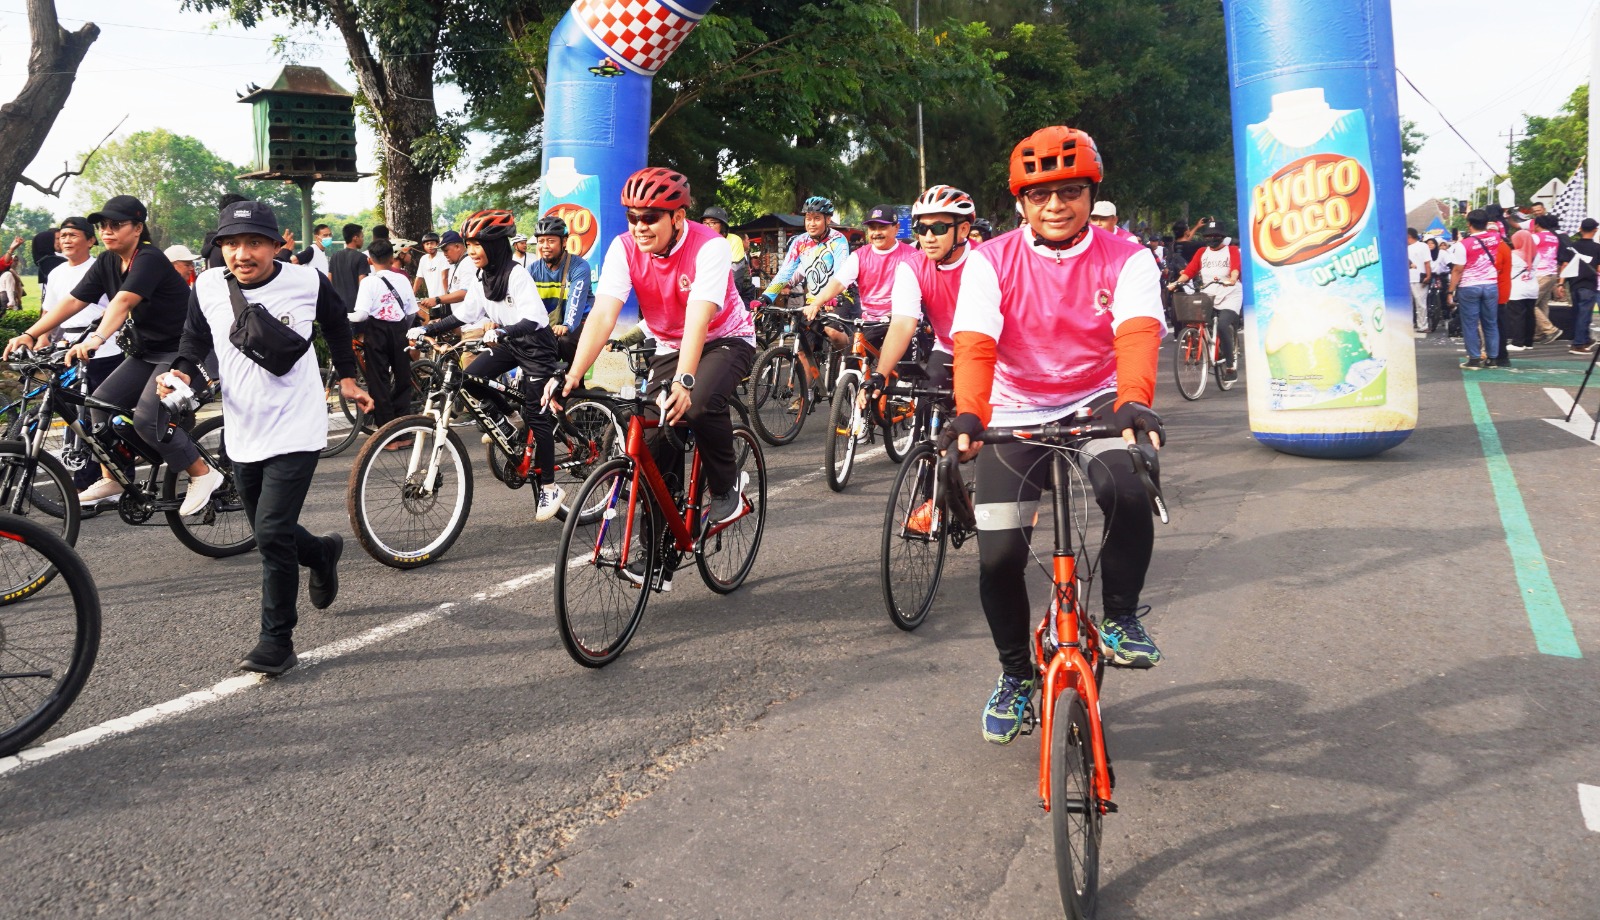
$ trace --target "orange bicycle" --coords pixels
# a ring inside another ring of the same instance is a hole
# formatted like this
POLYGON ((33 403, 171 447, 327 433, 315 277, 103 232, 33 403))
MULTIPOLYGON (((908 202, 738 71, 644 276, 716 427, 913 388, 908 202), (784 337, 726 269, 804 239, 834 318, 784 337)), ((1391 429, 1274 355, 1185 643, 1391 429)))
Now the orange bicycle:
MULTIPOLYGON (((584 511, 567 515, 554 575, 555 603, 562 642, 573 659, 587 667, 601 667, 617 659, 637 630, 651 594, 671 590, 671 579, 681 553, 693 554, 703 581, 714 591, 726 595, 741 586, 754 565, 764 529, 767 489, 765 462, 758 440, 748 427, 734 423, 735 474, 743 496, 743 511, 730 521, 708 526, 704 515, 711 498, 702 474, 701 456, 691 436, 681 439, 670 426, 664 433, 675 446, 690 453, 687 488, 680 488, 681 470, 660 470, 645 441, 645 432, 661 423, 635 410, 629 418, 625 455, 600 463, 580 488, 573 507, 584 511)), ((647 401, 625 386, 622 399, 632 399, 642 411, 647 401)))
POLYGON ((841 331, 852 339, 851 350, 843 355, 834 386, 826 453, 827 484, 835 492, 843 491, 849 481, 859 447, 874 440, 879 427, 883 428, 886 453, 893 462, 900 463, 914 442, 914 407, 899 392, 882 394, 871 406, 858 398, 880 350, 867 338, 867 328, 881 325, 858 318, 847 319, 826 315, 821 318, 824 324, 841 331))
MULTIPOLYGON (((1034 634, 1035 667, 1043 679, 1037 711, 1030 702, 1028 716, 1040 731, 1039 795, 1042 807, 1051 814, 1060 894, 1067 916, 1076 920, 1095 916, 1102 817, 1118 809, 1111 798, 1115 777, 1107 751, 1099 704, 1099 688, 1105 665, 1098 624, 1082 601, 1093 578, 1094 561, 1079 562, 1086 550, 1086 525, 1076 503, 1085 504, 1092 495, 1070 467, 1095 462, 1116 463, 1125 455, 1144 484, 1152 509, 1165 522, 1169 519, 1155 476, 1154 452, 1145 445, 1129 445, 1126 454, 1112 449, 1091 458, 1081 449, 1092 439, 1121 437, 1108 420, 1097 419, 1085 408, 1068 424, 1006 429, 987 429, 974 439, 988 444, 1023 441, 1051 448, 1055 545, 1052 560, 1053 598, 1034 634)), ((942 463, 943 495, 961 526, 972 528, 976 523, 970 495, 961 482, 958 453, 951 449, 942 463)))

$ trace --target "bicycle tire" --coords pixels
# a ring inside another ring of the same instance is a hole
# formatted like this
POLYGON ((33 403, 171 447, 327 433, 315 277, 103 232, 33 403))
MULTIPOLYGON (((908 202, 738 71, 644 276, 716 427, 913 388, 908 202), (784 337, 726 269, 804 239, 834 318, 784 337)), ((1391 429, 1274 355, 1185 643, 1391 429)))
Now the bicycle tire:
POLYGON ((1185 326, 1175 340, 1173 365, 1175 378, 1180 394, 1187 400, 1197 400, 1204 391, 1208 374, 1207 338, 1202 329, 1192 326, 1185 326))
POLYGON ((71 474, 55 457, 43 452, 37 457, 34 478, 27 485, 25 495, 17 495, 28 461, 26 445, 19 441, 2 441, 0 445, 0 512, 25 516, 30 506, 44 517, 60 523, 50 525, 57 535, 70 545, 74 545, 79 532, 81 509, 71 474))
MULTIPOLYGON (((4 558, 27 551, 43 556, 47 567, 60 574, 57 583, 65 587, 65 595, 40 596, 41 585, 19 598, 8 592, 0 606, 0 689, 0 725, 11 724, 0 729, 0 757, 12 755, 49 730, 74 702, 89 677, 97 657, 101 626, 101 610, 97 586, 87 565, 74 549, 42 525, 8 515, 0 518, 0 572, 9 567, 4 558), (45 671, 43 680, 52 680, 58 669, 61 675, 36 698, 27 694, 26 682, 42 679, 31 676, 45 671), (50 631, 59 634, 63 648, 55 657, 47 653, 50 631), (26 597, 27 605, 17 603, 26 597)), ((37 568, 29 561, 22 568, 37 568)))
POLYGON ((937 472, 938 452, 931 444, 924 442, 913 447, 901 465, 888 500, 882 532, 880 559, 880 580, 887 612, 892 623, 904 631, 913 631, 925 621, 938 591, 948 547, 949 536, 940 513, 929 510, 929 533, 921 536, 906 526, 912 515, 922 508, 923 502, 931 502, 937 472))
MULTIPOLYGON (((582 446, 587 453, 588 461, 569 468, 569 472, 582 481, 586 481, 590 473, 602 462, 624 456, 626 448, 626 435, 613 406, 602 400, 590 398, 576 401, 568 405, 565 410, 568 421, 588 442, 582 446)), ((562 502, 557 516, 564 521, 574 508, 581 508, 580 515, 588 518, 601 512, 600 506, 580 507, 574 498, 562 502)))
MULTIPOLYGON (((175 509, 166 512, 166 519, 175 536, 185 546, 198 554, 212 558, 228 558, 255 549, 256 539, 240 495, 231 460, 226 451, 223 416, 214 416, 195 425, 191 436, 209 465, 223 472, 225 479, 204 508, 194 515, 184 517, 175 509)), ((178 469, 168 467, 163 477, 162 498, 169 502, 178 500, 178 469)))
POLYGON ((1099 850, 1102 829, 1100 804, 1093 787, 1093 758, 1088 712, 1080 696, 1070 687, 1058 697, 1049 742, 1052 752, 1051 800, 1050 805, 1058 883, 1063 907, 1070 920, 1087 920, 1095 915, 1098 890, 1099 850))
POLYGON ((764 456, 756 436, 750 429, 736 424, 733 432, 736 443, 735 457, 742 458, 735 472, 741 482, 745 499, 752 511, 713 535, 701 540, 696 555, 696 563, 705 584, 715 593, 726 594, 738 589, 747 578, 755 563, 763 536, 766 516, 768 484, 764 456))
POLYGON ((797 360, 793 349, 785 345, 777 345, 769 348, 756 358, 751 375, 751 416, 756 434, 770 446, 780 446, 790 443, 799 435, 811 407, 812 392, 806 373, 797 360))
MULTIPOLYGON (((565 648, 574 661, 588 668, 599 668, 611 663, 621 654, 637 630, 653 591, 633 584, 620 567, 622 541, 626 538, 627 490, 631 488, 633 462, 625 457, 608 460, 598 465, 581 486, 574 501, 588 506, 592 492, 605 495, 602 512, 591 517, 570 514, 564 524, 554 578, 554 603, 559 632, 565 648)), ((648 497, 640 496, 633 552, 645 552, 645 569, 652 581, 665 561, 659 557, 659 542, 656 538, 656 510, 648 497)))
POLYGON ((473 488, 472 463, 464 445, 455 432, 447 429, 445 439, 436 446, 440 453, 438 477, 430 494, 420 492, 427 465, 425 455, 437 434, 433 417, 421 415, 397 418, 376 431, 362 447, 351 470, 347 488, 347 513, 353 530, 364 551, 381 563, 399 569, 413 569, 438 561, 460 536, 470 514, 473 488), (384 446, 410 436, 416 446, 389 451, 384 446), (382 532, 392 520, 405 532, 398 537, 382 532), (421 466, 416 472, 409 471, 414 454, 421 466))
POLYGON ((321 458, 333 457, 341 453, 354 443, 360 434, 364 423, 364 415, 358 407, 354 410, 360 414, 362 424, 358 424, 350 419, 347 413, 347 403, 339 389, 339 382, 332 377, 332 371, 327 371, 325 382, 325 402, 327 406, 328 438, 326 446, 318 453, 321 458))
POLYGON ((827 483, 832 491, 842 492, 848 484, 853 468, 859 442, 864 436, 865 425, 862 412, 857 406, 856 394, 860 384, 851 376, 838 384, 830 412, 825 462, 827 483))
POLYGON ((908 396, 889 396, 884 399, 885 415, 882 426, 885 450, 888 457, 895 464, 901 464, 918 441, 915 399, 908 396))
MULTIPOLYGON (((1237 381, 1237 376, 1230 378, 1225 377, 1226 361, 1212 360, 1211 365, 1211 370, 1220 391, 1225 392, 1231 390, 1237 381)), ((1235 345, 1235 352, 1239 351, 1236 332, 1235 345)), ((1216 346, 1220 355, 1221 347, 1220 342, 1216 346)))

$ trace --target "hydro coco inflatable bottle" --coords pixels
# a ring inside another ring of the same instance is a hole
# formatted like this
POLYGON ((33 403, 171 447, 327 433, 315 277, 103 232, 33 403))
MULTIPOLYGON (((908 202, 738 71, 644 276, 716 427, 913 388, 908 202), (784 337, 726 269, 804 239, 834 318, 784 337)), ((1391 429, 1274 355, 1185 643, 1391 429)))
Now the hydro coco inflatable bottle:
POLYGON ((1388 0, 1346 0, 1338 5, 1291 0, 1230 0, 1225 4, 1245 291, 1245 360, 1251 429, 1260 442, 1286 453, 1325 458, 1368 457, 1403 442, 1417 424, 1417 392, 1390 13, 1388 0))

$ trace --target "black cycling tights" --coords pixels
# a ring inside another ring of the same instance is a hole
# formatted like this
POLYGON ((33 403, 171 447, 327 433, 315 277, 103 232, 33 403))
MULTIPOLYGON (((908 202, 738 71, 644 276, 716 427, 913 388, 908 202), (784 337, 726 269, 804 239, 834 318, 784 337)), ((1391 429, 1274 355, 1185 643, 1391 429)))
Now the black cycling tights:
MULTIPOLYGON (((975 500, 978 514, 981 600, 1004 672, 1023 679, 1034 674, 1030 631, 1042 614, 1030 605, 1025 578, 1031 559, 1029 550, 1035 512, 1041 495, 1050 487, 1050 448, 1023 443, 986 446, 979 455, 975 500)), ((1075 461, 1085 468, 1098 504, 1109 520, 1109 531, 1099 557, 1098 571, 1106 614, 1132 613, 1137 607, 1154 546, 1154 522, 1143 486, 1128 460, 1120 439, 1091 442, 1091 457, 1099 451, 1100 461, 1080 456, 1075 461)), ((1087 535, 1092 549, 1100 535, 1093 529, 1087 535)), ((1048 567, 1048 548, 1042 552, 1048 567)))

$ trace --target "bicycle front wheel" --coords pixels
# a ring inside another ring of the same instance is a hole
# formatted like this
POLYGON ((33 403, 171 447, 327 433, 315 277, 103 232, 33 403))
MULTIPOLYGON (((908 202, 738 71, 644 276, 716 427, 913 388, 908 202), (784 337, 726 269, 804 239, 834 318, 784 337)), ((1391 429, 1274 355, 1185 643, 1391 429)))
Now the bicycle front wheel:
MULTIPOLYGON (((176 509, 166 512, 167 521, 179 541, 194 552, 213 558, 226 558, 249 551, 257 545, 253 529, 245 510, 231 460, 227 454, 223 416, 214 416, 196 425, 191 436, 209 465, 223 473, 226 478, 206 505, 196 514, 184 517, 176 509)), ((169 502, 179 499, 177 484, 179 471, 169 467, 164 475, 163 496, 169 502)))
POLYGON ((658 553, 655 513, 648 497, 641 494, 635 511, 631 541, 627 526, 633 466, 628 458, 614 458, 597 466, 573 498, 578 507, 594 507, 598 512, 592 515, 567 515, 554 574, 554 595, 559 631, 566 650, 574 660, 585 667, 600 668, 617 659, 636 632, 652 592, 645 583, 654 581, 665 562, 658 553), (624 548, 628 553, 628 565, 623 564, 624 548))
POLYGON ((1049 741, 1052 757, 1050 806, 1059 889, 1066 915, 1073 920, 1085 920, 1094 916, 1098 891, 1099 849, 1102 830, 1100 804, 1093 787, 1093 756, 1088 714, 1081 698, 1075 691, 1067 689, 1058 698, 1049 741))
POLYGON ((812 394, 807 374, 797 359, 793 350, 787 346, 777 345, 767 349, 755 360, 750 378, 751 414, 755 432, 769 445, 779 446, 792 442, 798 435, 809 411, 812 394))
POLYGON ((0 602, 0 757, 12 755, 48 730, 72 704, 89 676, 97 656, 101 619, 97 587, 85 562, 48 527, 15 516, 0 516, 0 581, 9 586, 0 602), (41 571, 60 572, 59 579, 41 581, 35 574, 41 571))
POLYGON ((347 494, 347 510, 352 528, 365 551, 380 563, 402 569, 416 568, 437 561, 453 544, 464 529, 470 510, 473 490, 472 467, 464 445, 453 430, 440 440, 432 416, 410 416, 392 421, 376 431, 363 446, 351 471, 347 494))
POLYGON ((889 498, 884 521, 881 545, 881 582, 885 604, 891 620, 901 630, 912 631, 922 624, 931 608, 940 583, 948 544, 948 533, 940 512, 933 504, 938 455, 935 448, 925 443, 914 447, 901 466, 889 498))
POLYGON ((858 382, 852 377, 848 377, 838 385, 832 403, 827 443, 826 470, 828 485, 832 491, 841 492, 848 484, 859 442, 864 439, 866 431, 865 414, 857 405, 858 382))
POLYGON ((901 463, 917 441, 916 422, 916 404, 914 399, 908 396, 888 396, 883 399, 883 428, 886 454, 893 463, 901 463))
POLYGON ((0 445, 0 512, 33 517, 70 545, 74 545, 79 531, 81 511, 71 473, 55 457, 42 452, 36 459, 31 477, 27 471, 29 463, 26 446, 18 441, 2 441, 0 445))
POLYGON ((350 403, 342 396, 338 380, 334 379, 332 370, 325 370, 325 401, 328 433, 326 445, 319 453, 324 458, 335 456, 342 452, 355 442, 365 423, 365 414, 356 406, 350 403))
POLYGON ((763 452, 755 435, 747 428, 737 425, 734 429, 734 451, 737 462, 735 476, 743 494, 746 509, 745 514, 700 541, 696 559, 702 579, 710 590, 725 595, 741 586, 753 568, 764 532, 767 492, 767 476, 763 452))
POLYGON ((1208 367, 1208 344, 1207 337, 1202 330, 1194 326, 1187 326, 1180 331, 1175 341, 1174 358, 1174 372, 1177 385, 1182 396, 1188 400, 1196 400, 1203 393, 1206 383, 1208 367))

